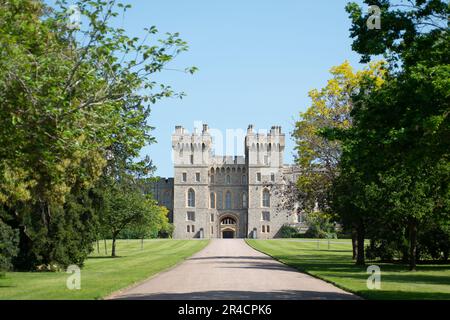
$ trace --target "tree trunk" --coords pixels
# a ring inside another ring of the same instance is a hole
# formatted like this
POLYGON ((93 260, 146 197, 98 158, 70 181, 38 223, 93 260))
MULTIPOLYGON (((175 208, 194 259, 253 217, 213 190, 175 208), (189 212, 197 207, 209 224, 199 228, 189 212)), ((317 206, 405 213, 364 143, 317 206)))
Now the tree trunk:
POLYGON ((410 271, 415 271, 416 269, 417 249, 417 221, 411 220, 409 224, 409 267, 410 271))
POLYGON ((111 256, 114 257, 116 257, 116 235, 113 234, 112 239, 112 252, 111 256))
POLYGON ((97 246, 97 253, 100 254, 99 244, 99 240, 98 239, 96 240, 97 246))
POLYGON ((109 254, 107 252, 107 242, 105 237, 104 242, 105 255, 109 254))
POLYGON ((357 242, 357 231, 355 226, 353 224, 351 232, 352 248, 352 258, 354 261, 357 257, 357 242))
POLYGON ((365 264, 365 250, 364 246, 365 234, 365 230, 363 221, 361 219, 358 224, 357 229, 357 252, 356 265, 364 266, 365 264))

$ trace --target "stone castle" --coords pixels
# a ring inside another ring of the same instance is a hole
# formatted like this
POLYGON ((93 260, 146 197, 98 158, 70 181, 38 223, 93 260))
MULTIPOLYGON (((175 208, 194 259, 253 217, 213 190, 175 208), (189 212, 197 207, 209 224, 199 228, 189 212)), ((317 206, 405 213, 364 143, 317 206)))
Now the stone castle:
POLYGON ((254 133, 252 124, 248 127, 245 137, 245 156, 214 156, 212 150, 212 137, 205 123, 201 132, 187 133, 183 127, 176 126, 172 138, 174 169, 174 178, 162 178, 154 183, 152 192, 159 203, 169 208, 169 218, 174 225, 174 239, 203 238, 260 238, 264 239, 278 237, 280 228, 284 225, 298 222, 297 215, 280 209, 279 200, 270 186, 283 184, 287 179, 297 179, 298 173, 293 165, 283 165, 283 155, 285 147, 285 135, 279 126, 273 126, 267 134, 254 133))

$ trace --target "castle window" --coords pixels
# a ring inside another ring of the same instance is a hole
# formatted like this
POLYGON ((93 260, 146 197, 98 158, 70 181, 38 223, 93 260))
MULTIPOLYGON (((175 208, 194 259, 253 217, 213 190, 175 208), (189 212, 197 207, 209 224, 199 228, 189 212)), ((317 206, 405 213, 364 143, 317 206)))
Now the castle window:
POLYGON ((231 200, 231 192, 229 191, 227 191, 225 197, 225 209, 231 209, 232 204, 231 206, 232 201, 231 200))
POLYGON ((163 205, 167 208, 170 206, 171 202, 170 192, 169 191, 165 191, 163 197, 163 202, 162 200, 163 205))
POLYGON ((210 178, 210 183, 214 183, 215 179, 214 180, 215 176, 213 175, 211 175, 210 178))
POLYGON ((247 208, 248 204, 247 194, 245 191, 242 195, 242 208, 247 208))
POLYGON ((190 230, 190 225, 187 225, 187 231, 189 234, 190 230))
POLYGON ((236 222, 233 218, 229 217, 224 218, 221 222, 221 225, 235 225, 236 223, 236 222))
POLYGON ((188 207, 195 207, 195 191, 193 189, 189 189, 188 192, 188 207))
POLYGON ((188 211, 186 217, 187 221, 195 221, 195 212, 190 211, 189 213, 188 211))
POLYGON ((200 182, 200 173, 197 172, 196 175, 196 182, 200 182))
POLYGON ((195 227, 193 224, 191 227, 192 232, 195 232, 195 227))
POLYGON ((270 194, 269 190, 265 189, 263 191, 262 197, 263 195, 262 200, 262 206, 265 207, 270 207, 270 194))
POLYGON ((210 208, 215 208, 216 202, 215 197, 215 193, 211 192, 210 195, 210 208))
POLYGON ((270 212, 266 211, 263 211, 261 216, 261 220, 264 221, 270 221, 270 212))
POLYGON ((267 224, 266 229, 267 233, 270 233, 270 226, 268 225, 267 224))
POLYGON ((214 214, 211 214, 210 217, 210 222, 214 222, 214 214))
POLYGON ((265 233, 265 226, 263 224, 262 228, 262 232, 265 233))
POLYGON ((242 175, 241 180, 241 184, 245 185, 247 181, 247 179, 246 175, 242 175))
POLYGON ((271 181, 274 182, 275 180, 275 174, 273 173, 271 173, 271 181))
POLYGON ((257 175, 257 182, 261 182, 261 173, 258 172, 257 175))
POLYGON ((231 179, 230 175, 227 175, 226 178, 226 184, 231 184, 231 179))
POLYGON ((190 158, 190 164, 194 164, 194 155, 191 155, 190 158))
POLYGON ((222 209, 223 207, 223 194, 222 192, 218 192, 217 197, 217 209, 222 209))

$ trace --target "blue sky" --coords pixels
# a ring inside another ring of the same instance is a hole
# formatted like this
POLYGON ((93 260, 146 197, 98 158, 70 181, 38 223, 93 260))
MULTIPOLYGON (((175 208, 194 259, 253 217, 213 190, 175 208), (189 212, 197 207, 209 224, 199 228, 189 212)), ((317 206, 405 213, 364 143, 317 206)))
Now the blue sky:
MULTIPOLYGON (((351 40, 349 36, 350 21, 344 9, 347 0, 316 0, 312 1, 298 0, 228 0, 224 1, 202 0, 183 1, 179 0, 141 1, 125 1, 133 6, 125 15, 124 27, 130 35, 142 35, 142 28, 154 25, 162 32, 180 32, 181 37, 189 43, 190 50, 178 57, 169 67, 180 68, 195 65, 200 69, 194 76, 168 70, 157 78, 175 89, 186 92, 187 96, 183 100, 169 99, 154 104, 150 124, 156 127, 153 133, 159 143, 144 148, 143 154, 149 154, 157 167, 156 175, 172 177, 171 146, 171 135, 178 123, 191 131, 196 121, 207 122, 210 127, 222 130, 239 128, 246 129, 251 122, 256 129, 269 129, 273 125, 281 125, 286 137, 285 163, 292 163, 293 143, 290 134, 300 111, 304 111, 310 104, 307 94, 310 89, 323 87, 329 77, 329 69, 347 59, 355 68, 361 68, 358 55, 351 50, 351 40)), ((238 154, 244 150, 238 149, 238 154)))

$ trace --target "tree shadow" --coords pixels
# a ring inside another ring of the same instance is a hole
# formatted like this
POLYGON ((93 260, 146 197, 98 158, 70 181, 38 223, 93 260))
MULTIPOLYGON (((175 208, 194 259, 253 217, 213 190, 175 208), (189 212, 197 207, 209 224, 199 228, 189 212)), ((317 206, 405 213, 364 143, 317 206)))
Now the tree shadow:
POLYGON ((245 291, 221 290, 219 291, 207 291, 183 293, 162 293, 140 294, 131 294, 113 298, 115 300, 360 300, 360 297, 352 294, 331 292, 304 291, 296 290, 288 290, 267 292, 245 291))
POLYGON ((116 257, 108 256, 89 256, 88 259, 118 259, 126 257, 124 256, 114 256, 116 257))
POLYGON ((416 292, 406 291, 394 291, 388 290, 390 291, 378 290, 366 290, 362 291, 357 291, 361 296, 368 299, 385 300, 450 300, 450 293, 444 292, 420 292, 414 291, 416 292))

